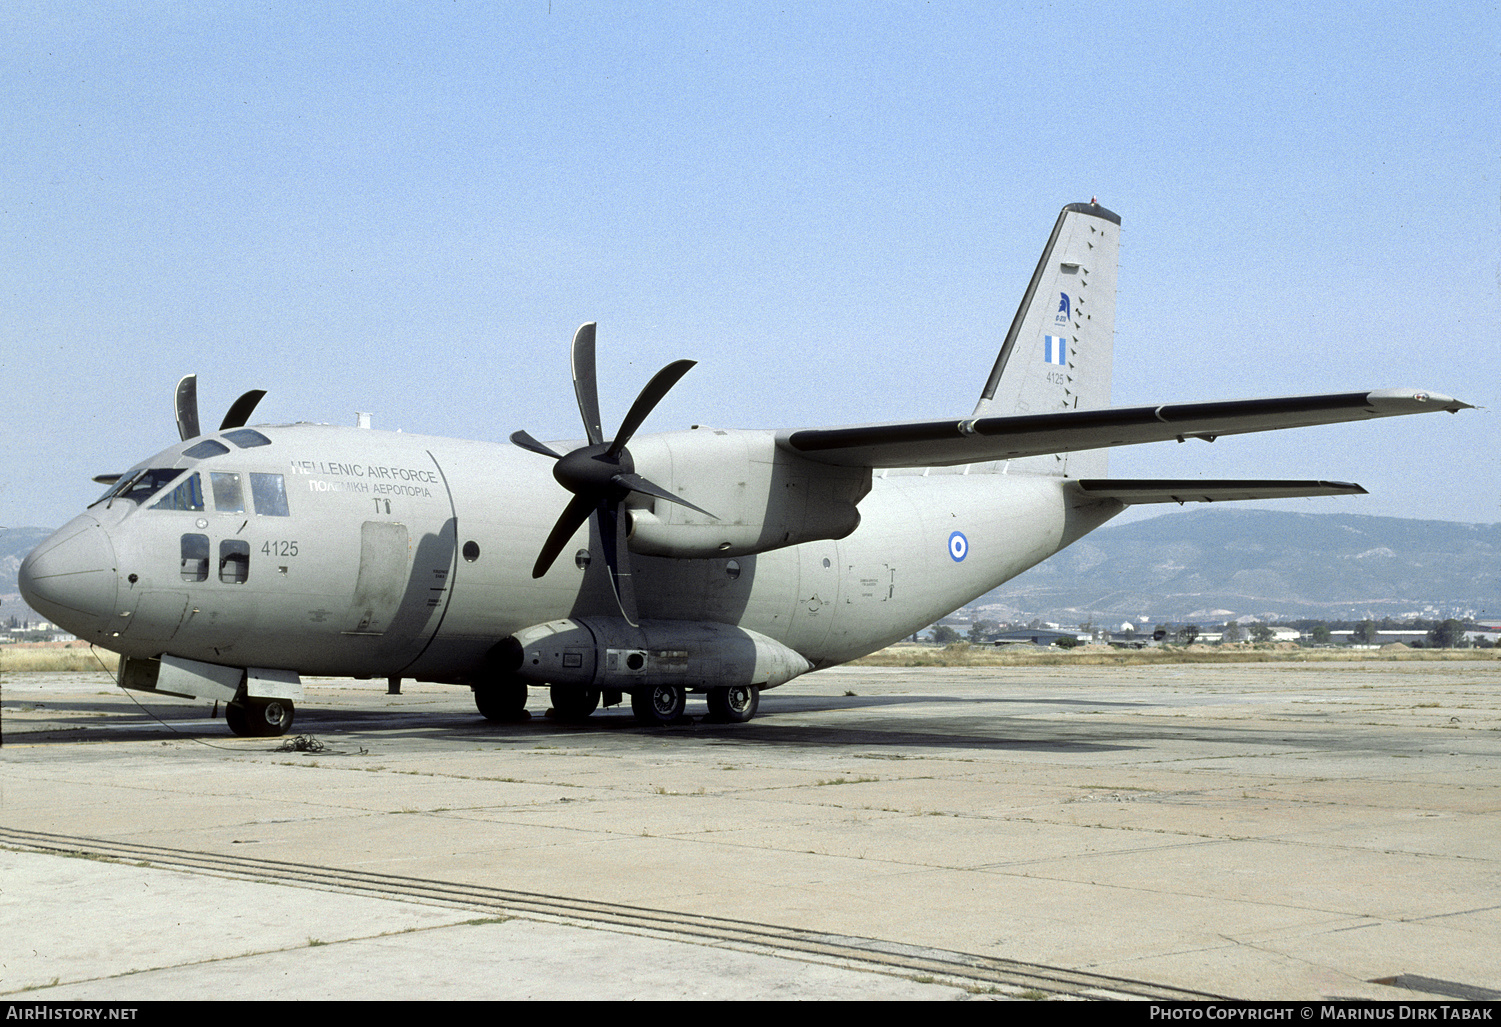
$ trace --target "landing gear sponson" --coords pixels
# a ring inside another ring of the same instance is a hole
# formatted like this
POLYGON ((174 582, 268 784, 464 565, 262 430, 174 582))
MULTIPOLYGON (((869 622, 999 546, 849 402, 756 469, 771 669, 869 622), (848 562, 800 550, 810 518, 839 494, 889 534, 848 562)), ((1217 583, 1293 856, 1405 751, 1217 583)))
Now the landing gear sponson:
MULTIPOLYGON (((744 627, 710 622, 642 620, 638 626, 621 618, 587 617, 556 620, 532 626, 502 640, 489 653, 486 679, 502 679, 550 687, 555 716, 578 721, 590 715, 604 696, 630 694, 633 713, 645 724, 666 724, 683 717, 688 691, 705 691, 711 719, 722 722, 747 722, 757 713, 760 690, 777 686, 813 668, 808 660, 779 642, 744 627)), ((483 690, 495 685, 475 685, 477 703, 483 690)))

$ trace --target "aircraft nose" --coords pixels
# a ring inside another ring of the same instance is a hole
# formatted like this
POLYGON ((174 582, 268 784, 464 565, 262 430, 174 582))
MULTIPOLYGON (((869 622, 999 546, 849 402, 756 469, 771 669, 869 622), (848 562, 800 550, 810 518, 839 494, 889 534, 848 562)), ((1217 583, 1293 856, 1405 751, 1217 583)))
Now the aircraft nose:
POLYGON ((54 622, 82 637, 94 633, 113 616, 116 598, 117 576, 114 550, 106 533, 97 520, 82 514, 56 532, 26 557, 18 571, 19 589, 28 605, 54 622))

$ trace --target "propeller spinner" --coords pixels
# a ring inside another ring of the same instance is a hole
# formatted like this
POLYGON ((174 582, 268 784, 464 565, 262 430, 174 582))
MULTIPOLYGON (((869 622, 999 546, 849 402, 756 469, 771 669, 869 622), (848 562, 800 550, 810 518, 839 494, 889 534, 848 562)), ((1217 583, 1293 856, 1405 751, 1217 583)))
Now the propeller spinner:
POLYGON ((629 624, 637 625, 637 611, 629 564, 628 517, 620 507, 630 493, 637 492, 682 505, 711 517, 710 513, 637 474, 627 444, 651 411, 695 362, 690 360, 678 360, 657 371, 632 404, 614 440, 606 445, 601 428, 595 362, 595 322, 582 325, 573 338, 571 361, 575 392, 589 444, 562 455, 522 430, 509 436, 515 445, 556 460, 554 478, 573 494, 542 547, 532 571, 533 578, 543 577, 577 529, 594 514, 618 606, 629 624))

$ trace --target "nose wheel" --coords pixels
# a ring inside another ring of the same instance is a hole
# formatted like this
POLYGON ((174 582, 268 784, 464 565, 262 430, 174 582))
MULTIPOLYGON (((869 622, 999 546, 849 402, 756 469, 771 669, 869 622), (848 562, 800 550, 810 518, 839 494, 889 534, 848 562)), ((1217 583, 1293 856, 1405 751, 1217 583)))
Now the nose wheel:
POLYGON ((248 699, 230 703, 225 709, 225 720, 231 731, 239 737, 276 737, 284 734, 292 725, 295 713, 294 703, 285 699, 248 699))

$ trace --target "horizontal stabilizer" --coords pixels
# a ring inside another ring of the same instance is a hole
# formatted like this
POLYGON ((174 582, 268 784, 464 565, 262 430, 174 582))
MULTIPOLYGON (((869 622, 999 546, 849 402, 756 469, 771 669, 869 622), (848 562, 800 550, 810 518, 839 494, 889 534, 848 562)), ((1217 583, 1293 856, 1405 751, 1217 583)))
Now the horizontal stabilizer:
POLYGON ((1217 502, 1278 499, 1323 496, 1364 495, 1366 490, 1355 483, 1306 480, 1220 480, 1198 479, 1170 480, 1146 479, 1080 479, 1072 485, 1090 499, 1113 499, 1128 505, 1158 503, 1217 502))
POLYGON ((1368 392, 1058 412, 1054 413, 797 430, 778 434, 778 445, 811 460, 834 465, 883 468, 950 466, 1171 440, 1203 439, 1210 442, 1219 436, 1446 410, 1452 413, 1471 405, 1436 393, 1407 389, 1391 389, 1368 392))

